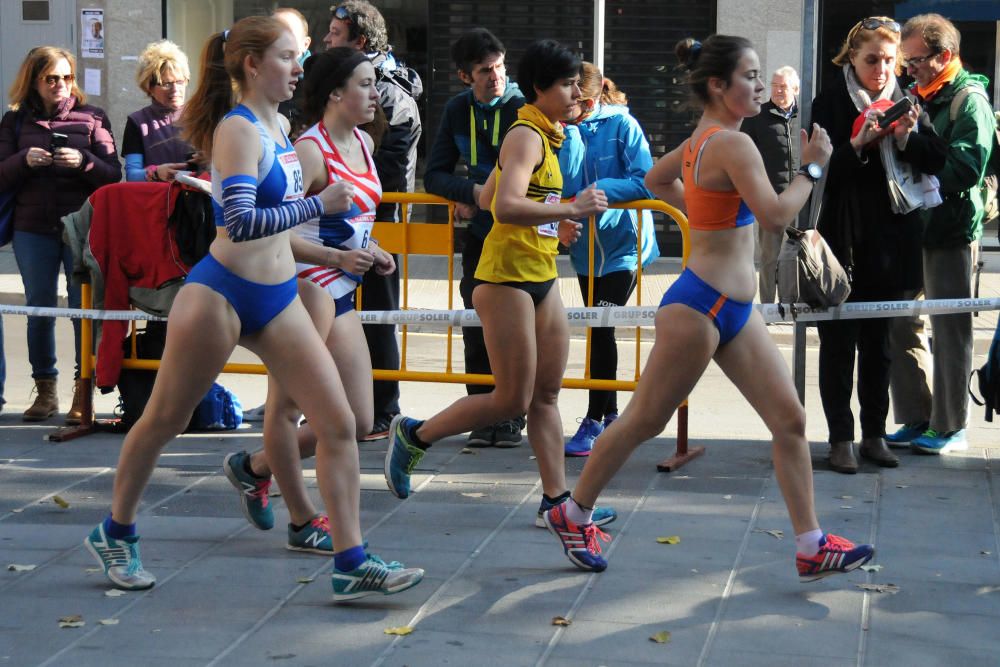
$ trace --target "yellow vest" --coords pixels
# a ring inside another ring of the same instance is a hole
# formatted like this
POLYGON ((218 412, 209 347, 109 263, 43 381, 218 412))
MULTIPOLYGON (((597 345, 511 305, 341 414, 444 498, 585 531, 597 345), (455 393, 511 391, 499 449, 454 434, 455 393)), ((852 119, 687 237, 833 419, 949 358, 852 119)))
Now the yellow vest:
MULTIPOLYGON (((476 279, 491 283, 514 282, 545 282, 557 277, 555 258, 558 254, 558 220, 539 226, 529 226, 503 223, 496 215, 496 191, 490 207, 495 221, 484 243, 482 254, 475 275, 476 279)), ((534 123, 521 119, 512 124, 511 128, 521 125, 533 129, 542 138, 544 153, 543 161, 534 171, 529 182, 526 198, 543 203, 550 202, 559 203, 562 191, 562 178, 557 157, 544 134, 534 123)), ((496 186, 498 191, 502 173, 499 163, 496 168, 496 186)))

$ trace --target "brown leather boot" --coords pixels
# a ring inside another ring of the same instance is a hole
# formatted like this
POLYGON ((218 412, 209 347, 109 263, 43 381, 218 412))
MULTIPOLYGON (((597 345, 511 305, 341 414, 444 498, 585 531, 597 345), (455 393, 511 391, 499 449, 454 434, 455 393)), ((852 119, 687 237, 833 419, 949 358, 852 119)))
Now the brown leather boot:
POLYGON ((858 469, 858 463, 855 457, 852 441, 831 442, 830 457, 830 467, 835 471, 845 474, 855 474, 858 469))
POLYGON ((56 378, 35 378, 35 389, 37 394, 33 403, 23 414, 23 421, 30 422, 44 421, 58 412, 59 408, 56 386, 57 382, 56 378))
POLYGON ((65 424, 70 425, 78 425, 82 422, 89 384, 85 381, 78 378, 75 382, 72 404, 70 409, 65 418, 65 424))
POLYGON ((899 458, 889 449, 885 440, 881 437, 874 437, 872 438, 863 438, 859 449, 861 457, 869 460, 882 467, 888 467, 893 468, 899 466, 899 458))

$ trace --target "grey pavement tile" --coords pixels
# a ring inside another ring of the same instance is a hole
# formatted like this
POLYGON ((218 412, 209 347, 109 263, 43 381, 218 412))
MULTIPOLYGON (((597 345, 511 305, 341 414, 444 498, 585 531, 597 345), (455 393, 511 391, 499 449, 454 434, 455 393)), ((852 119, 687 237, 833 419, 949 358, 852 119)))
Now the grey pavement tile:
POLYGON ((673 628, 695 628, 710 625, 716 614, 724 592, 725 581, 706 582, 702 577, 660 577, 648 573, 641 577, 635 577, 624 571, 618 576, 609 576, 607 571, 596 577, 596 583, 575 616, 579 620, 603 621, 608 620, 624 623, 648 623, 654 620, 669 622, 673 628))
POLYGON ((514 642, 464 629, 453 629, 449 631, 435 631, 421 627, 412 634, 401 639, 387 656, 383 664, 389 667, 438 667, 443 666, 466 667, 473 665, 487 667, 510 667, 516 665, 533 665, 544 650, 546 642, 544 638, 520 637, 514 642))
POLYGON ((995 666, 997 662, 998 648, 986 650, 948 644, 938 644, 930 642, 910 641, 888 641, 884 639, 869 642, 865 664, 874 666, 885 665, 906 665, 910 667, 938 667, 942 665, 995 666))
MULTIPOLYGON (((841 657, 823 657, 807 654, 793 654, 784 650, 780 652, 774 651, 768 651, 764 652, 747 649, 740 649, 733 651, 713 651, 705 663, 706 667, 731 667, 735 665, 742 667, 840 667, 853 662, 854 654, 848 653, 841 657)), ((880 665, 896 664, 889 662, 873 664, 880 665)), ((750 645, 755 648, 760 645, 755 643, 750 645)))
POLYGON ((492 635, 499 637, 511 636, 518 637, 520 642, 535 640, 546 641, 552 633, 551 620, 553 616, 564 614, 563 595, 559 588, 565 584, 557 579, 549 578, 533 586, 509 587, 494 587, 485 585, 473 594, 460 596, 444 595, 436 599, 426 610, 426 616, 420 620, 419 629, 446 632, 461 628, 462 632, 492 635))
POLYGON ((553 660, 581 659, 587 664, 617 665, 620 661, 625 664, 665 664, 692 665, 696 663, 708 634, 708 623, 700 623, 685 627, 676 621, 654 618, 644 623, 623 623, 610 619, 591 621, 574 621, 561 636, 557 645, 551 654, 553 660), (661 631, 671 632, 669 643, 657 643, 648 638, 661 631))
POLYGON ((922 611, 947 615, 972 615, 994 617, 1000 620, 1000 587, 997 583, 985 584, 969 584, 938 579, 930 580, 909 577, 883 576, 884 571, 873 577, 874 582, 893 582, 899 587, 899 591, 893 595, 873 594, 871 600, 871 611, 873 620, 878 623, 884 615, 904 615, 922 611))
POLYGON ((901 650, 908 646, 934 646, 941 650, 946 648, 962 651, 990 651, 994 656, 992 664, 996 664, 996 656, 1000 655, 1000 637, 996 636, 997 615, 962 614, 920 610, 902 613, 882 614, 872 618, 869 634, 869 651, 875 653, 878 647, 894 647, 901 650))

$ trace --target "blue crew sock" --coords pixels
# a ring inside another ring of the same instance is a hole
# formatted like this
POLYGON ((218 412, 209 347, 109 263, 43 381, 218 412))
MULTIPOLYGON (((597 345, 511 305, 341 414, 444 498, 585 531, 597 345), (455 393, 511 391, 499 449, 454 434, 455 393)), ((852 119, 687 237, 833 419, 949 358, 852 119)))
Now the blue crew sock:
POLYGON ((110 513, 103 523, 105 534, 114 539, 122 539, 128 537, 136 536, 136 523, 126 524, 121 524, 113 520, 110 513))
POLYGON ((366 561, 367 556, 363 545, 359 545, 334 554, 334 565, 337 570, 341 572, 350 572, 356 569, 366 561))

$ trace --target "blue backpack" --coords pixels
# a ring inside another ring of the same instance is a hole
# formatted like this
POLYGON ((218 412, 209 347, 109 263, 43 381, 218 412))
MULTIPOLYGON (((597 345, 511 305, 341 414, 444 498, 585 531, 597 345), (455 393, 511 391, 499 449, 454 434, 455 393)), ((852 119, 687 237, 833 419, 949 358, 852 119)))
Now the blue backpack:
POLYGON ((985 406, 985 413, 984 417, 987 422, 992 422, 994 412, 1000 413, 1000 324, 999 322, 987 356, 986 363, 980 368, 973 371, 970 380, 969 394, 976 405, 985 406), (979 397, 974 394, 971 385, 972 376, 977 378, 979 397))
POLYGON ((195 410, 188 426, 188 430, 233 430, 239 427, 243 420, 243 412, 241 403, 236 395, 218 383, 213 383, 213 385, 195 410))

